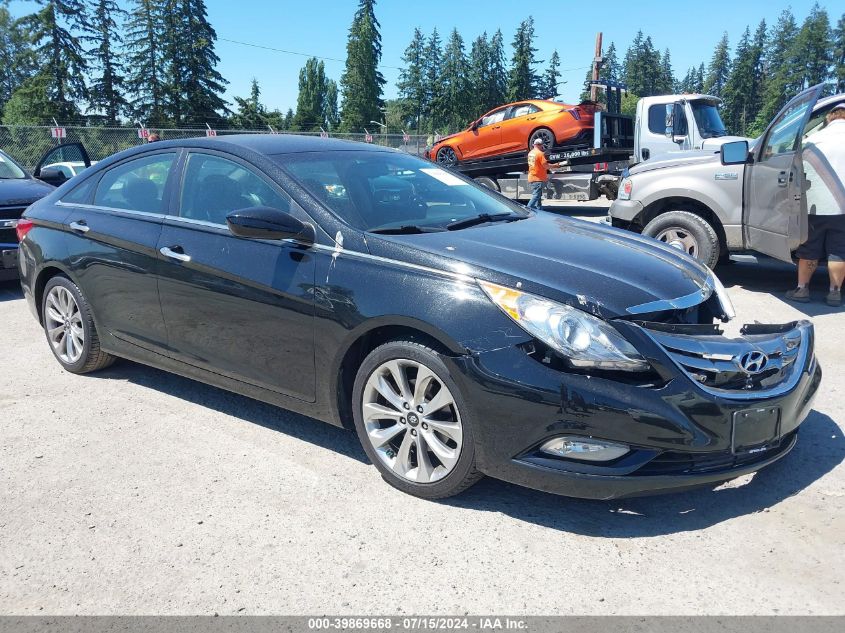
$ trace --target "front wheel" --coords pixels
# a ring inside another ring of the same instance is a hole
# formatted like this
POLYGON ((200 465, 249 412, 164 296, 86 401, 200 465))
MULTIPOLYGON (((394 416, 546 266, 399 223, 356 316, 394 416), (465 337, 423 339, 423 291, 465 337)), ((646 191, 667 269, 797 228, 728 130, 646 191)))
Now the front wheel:
POLYGON ((701 216, 687 211, 676 210, 664 213, 656 217, 644 227, 642 234, 657 239, 686 253, 703 264, 712 269, 717 265, 721 251, 719 238, 711 224, 701 216))
POLYGON ((439 165, 446 167, 450 167, 456 165, 458 161, 454 149, 448 146, 444 146, 437 151, 436 160, 439 165))
POLYGON ((473 436, 469 413, 456 384, 450 379, 448 369, 435 351, 421 344, 409 341, 394 341, 378 347, 366 357, 357 374, 353 389, 353 411, 356 430, 367 455, 388 483, 402 491, 422 498, 435 499, 456 495, 477 482, 483 476, 476 470, 473 436))

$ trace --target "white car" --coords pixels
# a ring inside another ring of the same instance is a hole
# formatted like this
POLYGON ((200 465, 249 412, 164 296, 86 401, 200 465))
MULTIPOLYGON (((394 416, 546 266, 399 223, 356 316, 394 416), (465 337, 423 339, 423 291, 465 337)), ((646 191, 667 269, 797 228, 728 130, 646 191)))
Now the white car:
MULTIPOLYGON (((60 172, 64 175, 65 179, 69 179, 83 172, 87 168, 84 162, 80 161, 71 161, 69 162, 58 162, 43 166, 42 169, 54 169, 60 172)), ((96 164, 96 161, 92 161, 91 165, 96 164)))

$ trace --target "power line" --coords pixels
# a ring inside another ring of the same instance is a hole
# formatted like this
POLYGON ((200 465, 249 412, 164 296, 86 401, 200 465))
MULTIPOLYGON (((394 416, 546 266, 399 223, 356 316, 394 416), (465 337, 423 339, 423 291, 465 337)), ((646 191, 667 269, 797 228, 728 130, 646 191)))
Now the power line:
MULTIPOLYGON (((245 42, 222 37, 218 37, 218 40, 245 46, 287 54, 296 55, 311 58, 315 58, 323 60, 345 63, 346 60, 342 59, 305 53, 277 48, 269 46, 245 42)), ((379 67, 397 70, 403 70, 401 67, 379 64, 379 67)))

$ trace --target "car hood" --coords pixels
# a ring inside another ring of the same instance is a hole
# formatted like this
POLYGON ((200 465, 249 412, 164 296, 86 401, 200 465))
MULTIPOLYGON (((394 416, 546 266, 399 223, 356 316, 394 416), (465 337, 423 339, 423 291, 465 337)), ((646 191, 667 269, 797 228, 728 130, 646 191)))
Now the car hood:
POLYGON ((24 179, 0 179, 0 206, 28 206, 53 191, 54 187, 35 179, 29 178, 24 179))
POLYGON ((629 169, 629 174, 633 175, 665 168, 714 162, 718 163, 720 161, 719 154, 714 150, 687 150, 678 152, 669 152, 643 162, 637 164, 629 169))
POLYGON ((648 238, 597 224, 541 212, 519 221, 507 223, 502 222, 455 231, 407 235, 367 235, 367 242, 372 254, 448 271, 513 287, 571 305, 605 318, 630 317, 629 308, 661 300, 670 300, 702 292, 702 302, 710 293, 710 271, 679 251, 648 238))

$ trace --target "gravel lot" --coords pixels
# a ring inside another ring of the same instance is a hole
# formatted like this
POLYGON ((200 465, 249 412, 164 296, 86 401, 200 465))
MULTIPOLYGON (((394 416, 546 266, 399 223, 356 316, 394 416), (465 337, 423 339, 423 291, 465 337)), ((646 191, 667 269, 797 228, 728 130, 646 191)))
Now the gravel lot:
MULTIPOLYGON (((761 265, 735 264, 719 270, 743 321, 783 321, 810 316, 816 324, 818 353, 825 372, 822 390, 792 454, 763 473, 711 490, 606 503, 550 496, 488 479, 455 500, 437 503, 414 499, 388 487, 369 464, 354 434, 192 381, 124 361, 99 374, 82 377, 62 372, 15 284, 0 284, 0 407, 0 614, 314 614, 318 613, 533 614, 845 614, 845 479, 843 429, 845 422, 845 312, 816 303, 798 308, 778 298, 794 281, 793 267, 770 262, 761 265)), ((569 213, 597 218, 605 212, 602 206, 569 207, 569 213)), ((818 296, 827 280, 817 276, 818 296)))

